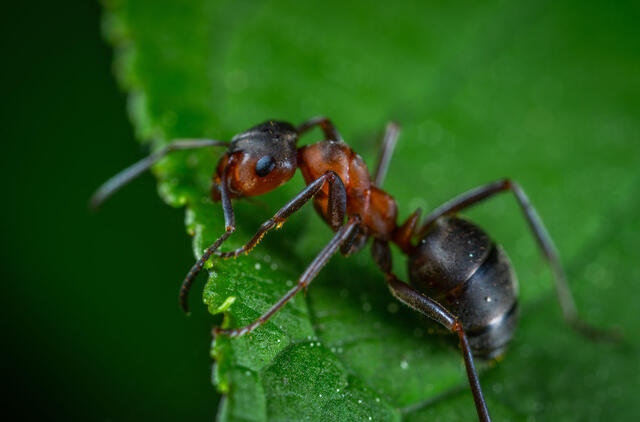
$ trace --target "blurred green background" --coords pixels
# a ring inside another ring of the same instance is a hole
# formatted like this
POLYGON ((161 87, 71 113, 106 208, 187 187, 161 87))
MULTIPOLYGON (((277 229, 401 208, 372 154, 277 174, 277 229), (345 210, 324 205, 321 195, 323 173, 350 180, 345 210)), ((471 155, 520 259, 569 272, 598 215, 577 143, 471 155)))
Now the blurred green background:
MULTIPOLYGON (((620 420, 631 420, 637 409, 632 390, 640 387, 640 363, 637 358, 638 233, 640 145, 640 41, 638 4, 621 2, 609 7, 596 2, 466 4, 460 8, 434 2, 428 13, 415 5, 367 7, 346 2, 316 7, 295 7, 295 3, 221 2, 207 10, 221 29, 210 53, 221 65, 211 71, 211 131, 227 136, 268 116, 298 120, 319 113, 331 115, 370 163, 376 151, 370 140, 390 117, 406 125, 398 154, 425 164, 393 162, 387 186, 398 199, 403 217, 418 205, 428 209, 470 186, 507 175, 517 178, 529 192, 556 239, 576 291, 579 307, 592 321, 621 328, 634 345, 630 350, 600 348, 602 361, 618 359, 621 364, 602 367, 578 380, 562 380, 560 386, 580 384, 580 390, 602 390, 602 411, 620 420), (268 46, 261 44, 265 33, 271 33, 268 46), (311 85, 297 74, 312 75, 311 85)), ((135 140, 127 114, 127 98, 117 87, 112 71, 113 51, 100 37, 100 6, 90 1, 12 5, 4 12, 1 42, 7 55, 0 70, 4 84, 2 107, 2 175, 8 190, 2 210, 3 329, 6 337, 2 367, 17 398, 11 402, 27 419, 146 420, 212 420, 218 398, 210 382, 209 329, 212 321, 198 305, 186 319, 176 304, 177 287, 192 259, 191 241, 185 234, 182 211, 166 207, 157 195, 154 179, 148 175, 124 190, 98 214, 88 213, 85 203, 93 190, 108 176, 147 153, 135 140)), ((550 290, 547 276, 511 202, 502 200, 473 214, 509 249, 522 281, 533 273, 542 282, 523 286, 523 299, 550 290)), ((531 305, 520 342, 543 340, 559 317, 550 294, 531 305), (543 323, 536 323, 536 308, 553 312, 543 323)), ((154 2, 135 2, 128 15, 144 28, 163 27, 161 7, 158 16, 141 14, 154 2)), ((529 358, 534 366, 579 361, 590 365, 593 353, 529 358)), ((517 352, 490 376, 503 379, 527 357, 526 348, 515 346, 517 352)), ((557 400, 543 392, 559 388, 540 379, 515 379, 514 384, 530 381, 550 403, 557 400)))
POLYGON ((217 395, 210 382, 209 333, 210 322, 201 307, 195 307, 192 318, 185 318, 177 304, 178 284, 191 260, 190 240, 185 234, 182 211, 166 207, 158 197, 152 176, 146 175, 98 213, 89 213, 86 202, 94 189, 110 175, 147 153, 135 140, 126 109, 126 96, 118 89, 112 71, 113 54, 100 32, 101 5, 90 1, 10 4, 3 14, 2 36, 3 50, 9 53, 0 69, 4 84, 2 106, 2 177, 5 182, 2 225, 3 325, 4 378, 21 400, 11 400, 25 419, 98 420, 213 420, 217 395))

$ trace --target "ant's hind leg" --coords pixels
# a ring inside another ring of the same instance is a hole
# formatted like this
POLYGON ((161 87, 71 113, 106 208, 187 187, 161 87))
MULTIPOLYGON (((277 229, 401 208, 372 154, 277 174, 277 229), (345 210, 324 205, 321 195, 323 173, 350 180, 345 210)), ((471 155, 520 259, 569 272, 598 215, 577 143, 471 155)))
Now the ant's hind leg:
POLYGON ((221 334, 233 337, 245 335, 266 322, 274 314, 283 306, 297 293, 302 289, 306 289, 320 271, 337 251, 341 244, 351 238, 353 231, 357 229, 360 219, 358 216, 351 216, 346 224, 339 228, 331 240, 314 259, 305 270, 294 287, 287 292, 281 299, 255 321, 246 326, 234 329, 222 329, 218 327, 213 329, 213 336, 221 334))
POLYGON ((392 264, 392 257, 388 242, 375 239, 372 245, 372 255, 375 262, 384 273, 391 293, 400 301, 415 310, 427 316, 436 322, 442 325, 450 331, 458 334, 468 379, 472 392, 476 408, 480 421, 490 421, 489 412, 484 399, 478 375, 475 367, 471 350, 465 333, 462 326, 455 316, 437 302, 421 293, 406 283, 401 281, 391 272, 392 264))
POLYGON ((491 420, 484 398, 476 369, 474 363, 472 353, 466 335, 462 326, 455 316, 435 301, 417 291, 407 284, 401 281, 391 272, 386 272, 387 283, 391 292, 398 300, 442 325, 450 331, 454 332, 458 335, 463 356, 468 379, 470 385, 479 419, 484 422, 491 420))
POLYGON ((557 296, 565 319, 575 329, 584 335, 591 338, 616 341, 620 338, 617 333, 600 329, 587 324, 579 318, 576 306, 555 246, 542 221, 523 190, 516 182, 509 179, 503 179, 468 191, 443 204, 426 217, 422 227, 418 232, 419 237, 424 236, 434 222, 441 216, 453 214, 502 192, 511 191, 514 195, 537 242, 553 272, 557 296))

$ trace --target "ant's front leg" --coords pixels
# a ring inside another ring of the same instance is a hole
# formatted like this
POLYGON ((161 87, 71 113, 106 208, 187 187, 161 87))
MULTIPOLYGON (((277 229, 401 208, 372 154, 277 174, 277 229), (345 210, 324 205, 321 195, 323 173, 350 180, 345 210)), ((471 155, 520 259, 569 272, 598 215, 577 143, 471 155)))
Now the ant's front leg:
POLYGON ((314 127, 319 126, 322 130, 327 140, 332 140, 340 142, 344 142, 343 138, 329 118, 323 116, 319 116, 310 119, 304 122, 297 127, 297 131, 299 135, 302 135, 314 127))
POLYGON ((225 223, 225 231, 212 245, 207 248, 201 257, 190 270, 184 280, 180 288, 179 299, 180 304, 184 312, 188 314, 188 294, 193 282, 204 266, 206 262, 214 252, 216 252, 223 242, 226 241, 235 230, 235 217, 227 184, 227 178, 229 166, 226 166, 221 176, 220 191, 222 205, 225 223))
POLYGON ((272 229, 282 226, 288 217, 298 210, 321 190, 325 183, 329 184, 328 207, 327 213, 330 226, 336 231, 343 225, 346 212, 346 192, 343 182, 335 171, 329 171, 316 179, 308 185, 297 195, 277 212, 274 216, 263 224, 250 241, 243 246, 233 251, 227 252, 219 252, 218 248, 231 234, 235 229, 235 220, 227 185, 227 165, 221 177, 220 191, 225 219, 226 232, 209 247, 188 273, 180 289, 180 303, 184 311, 188 313, 188 294, 192 284, 208 259, 214 254, 224 258, 234 257, 243 253, 247 253, 256 246, 265 234, 272 229))
POLYGON ((308 185, 298 194, 278 211, 268 220, 264 222, 252 238, 244 245, 234 250, 226 252, 216 251, 216 254, 224 259, 238 256, 243 253, 249 253, 271 229, 281 227, 289 216, 298 210, 321 190, 325 183, 329 183, 328 213, 330 226, 335 230, 342 226, 346 212, 346 191, 343 183, 339 176, 333 171, 328 171, 308 185))
POLYGON ((301 208, 304 204, 321 190, 325 183, 329 184, 328 216, 331 227, 336 230, 343 225, 346 209, 346 191, 343 183, 339 176, 334 171, 328 171, 308 185, 297 195, 283 207, 270 219, 265 222, 247 244, 231 252, 222 253, 217 251, 220 246, 231 234, 235 229, 235 221, 226 180, 227 166, 223 172, 220 185, 221 199, 225 218, 226 232, 209 247, 188 273, 180 289, 180 303, 184 311, 188 313, 188 305, 187 298, 191 285, 212 254, 227 258, 238 255, 244 252, 248 253, 262 238, 269 231, 275 227, 280 227, 289 216, 301 208))
POLYGON ((152 167, 153 165, 172 152, 182 150, 197 149, 207 147, 228 147, 230 143, 222 141, 206 139, 179 139, 137 162, 116 174, 100 186, 92 196, 90 200, 90 208, 96 210, 111 196, 122 187, 130 182, 152 167))

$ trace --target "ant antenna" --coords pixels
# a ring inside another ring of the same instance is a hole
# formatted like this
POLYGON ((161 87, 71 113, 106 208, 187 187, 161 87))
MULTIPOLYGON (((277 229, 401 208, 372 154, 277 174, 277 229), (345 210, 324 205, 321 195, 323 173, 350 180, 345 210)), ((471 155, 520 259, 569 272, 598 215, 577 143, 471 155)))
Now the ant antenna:
POLYGON ((90 200, 89 207, 93 210, 97 210, 101 205, 104 202, 117 191, 125 185, 153 166, 157 162, 170 152, 179 150, 196 149, 206 147, 228 147, 230 143, 222 141, 205 139, 183 139, 172 143, 164 147, 158 151, 142 159, 113 176, 100 186, 93 195, 90 200))

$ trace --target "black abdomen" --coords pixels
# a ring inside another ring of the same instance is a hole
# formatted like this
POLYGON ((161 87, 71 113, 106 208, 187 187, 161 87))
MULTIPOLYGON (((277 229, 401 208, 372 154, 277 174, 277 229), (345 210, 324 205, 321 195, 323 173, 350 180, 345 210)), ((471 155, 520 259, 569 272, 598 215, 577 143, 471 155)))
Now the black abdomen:
POLYGON ((468 221, 455 217, 440 217, 421 240, 410 255, 409 264, 409 274, 412 285, 444 306, 462 322, 474 355, 489 358, 495 357, 502 353, 513 334, 517 319, 517 281, 508 257, 500 247, 494 243, 484 231, 468 221))

